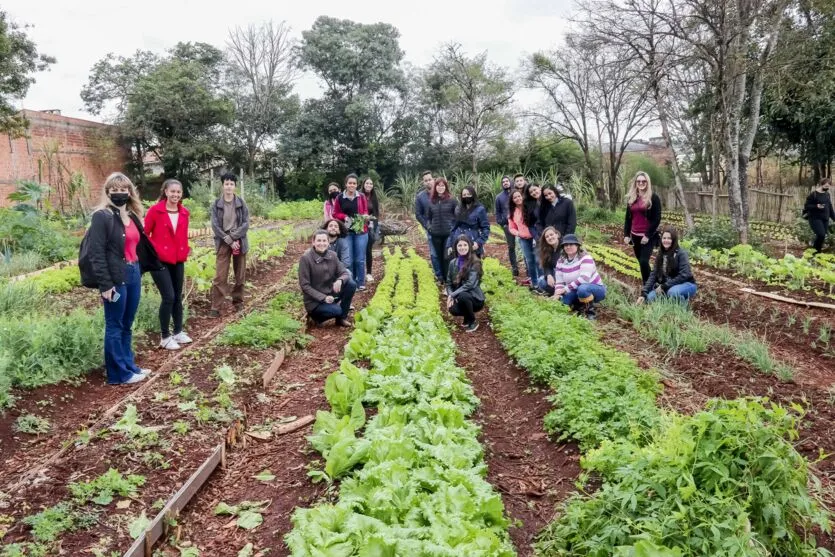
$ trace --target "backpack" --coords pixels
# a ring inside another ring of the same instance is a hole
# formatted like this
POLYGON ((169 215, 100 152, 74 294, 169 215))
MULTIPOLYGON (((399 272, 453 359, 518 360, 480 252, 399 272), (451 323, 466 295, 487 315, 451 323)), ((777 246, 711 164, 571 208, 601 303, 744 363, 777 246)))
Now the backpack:
MULTIPOLYGON (((93 268, 93 264, 91 260, 89 243, 90 229, 89 227, 85 233, 79 248, 78 264, 81 278, 81 283, 83 287, 98 289, 98 280, 93 268)), ((111 226, 108 235, 108 239, 113 233, 113 229, 115 225, 115 220, 111 218, 111 226)))

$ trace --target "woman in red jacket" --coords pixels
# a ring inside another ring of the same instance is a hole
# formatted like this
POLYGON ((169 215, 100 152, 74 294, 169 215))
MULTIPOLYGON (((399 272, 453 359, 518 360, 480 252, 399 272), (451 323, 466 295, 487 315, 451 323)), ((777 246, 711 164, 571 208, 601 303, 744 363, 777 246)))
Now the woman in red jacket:
POLYGON ((190 251, 188 243, 189 212, 181 203, 183 192, 182 184, 177 179, 167 179, 163 183, 158 203, 150 207, 145 216, 145 232, 156 250, 163 268, 151 273, 162 299, 159 312, 162 339, 159 347, 170 350, 177 350, 184 344, 193 342, 183 330, 183 307, 182 298, 184 278, 184 264, 190 251), (168 327, 173 316, 173 335, 168 327))

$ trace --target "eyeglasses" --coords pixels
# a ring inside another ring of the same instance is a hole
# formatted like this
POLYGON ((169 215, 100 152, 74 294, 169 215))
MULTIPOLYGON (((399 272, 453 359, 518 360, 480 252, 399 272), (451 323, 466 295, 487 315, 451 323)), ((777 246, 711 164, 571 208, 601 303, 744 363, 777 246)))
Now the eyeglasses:
POLYGON ((649 182, 646 180, 636 180, 636 183, 639 184, 645 184, 649 182))

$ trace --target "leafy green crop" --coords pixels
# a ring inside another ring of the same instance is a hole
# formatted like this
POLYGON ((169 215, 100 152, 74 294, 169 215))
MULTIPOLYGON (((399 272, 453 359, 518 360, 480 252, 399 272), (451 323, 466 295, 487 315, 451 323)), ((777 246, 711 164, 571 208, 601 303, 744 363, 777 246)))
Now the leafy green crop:
POLYGON ((116 468, 110 468, 107 472, 92 480, 85 482, 73 482, 68 486, 70 492, 80 505, 91 501, 99 505, 107 505, 111 503, 116 495, 123 497, 137 497, 137 488, 145 484, 145 476, 133 475, 123 476, 116 468))

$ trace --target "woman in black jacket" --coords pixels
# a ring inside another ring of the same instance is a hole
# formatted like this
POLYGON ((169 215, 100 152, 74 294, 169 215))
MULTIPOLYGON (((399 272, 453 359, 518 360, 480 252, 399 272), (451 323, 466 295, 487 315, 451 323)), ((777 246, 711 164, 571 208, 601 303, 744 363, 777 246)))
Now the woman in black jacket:
MULTIPOLYGON (((448 259, 445 247, 449 239, 449 235, 455 224, 455 211, 458 203, 450 194, 447 180, 443 178, 437 178, 434 182, 433 188, 430 194, 430 201, 427 211, 428 227, 434 248, 439 257, 442 258, 441 268, 445 270, 448 259)), ((444 276, 436 276, 437 280, 443 282, 444 276)))
POLYGON ((452 315, 464 317, 463 322, 466 332, 474 332, 479 328, 474 314, 483 308, 485 299, 484 294, 480 287, 480 282, 482 275, 482 268, 480 259, 476 254, 471 239, 463 234, 456 237, 454 245, 456 256, 449 262, 446 287, 447 299, 447 307, 452 315))
POLYGON ((660 246, 655 261, 654 267, 642 290, 642 295, 636 300, 639 304, 645 302, 652 302, 660 296, 682 301, 688 300, 696 294, 697 288, 689 262, 688 253, 678 245, 678 235, 676 229, 671 226, 663 226, 661 233, 660 246))
POLYGON ((811 228, 815 236, 814 247, 816 253, 821 253, 828 229, 830 219, 835 220, 835 214, 829 192, 831 185, 831 178, 824 178, 819 183, 817 187, 810 193, 805 202, 803 212, 804 218, 808 219, 811 228))
POLYGON ((368 199, 368 212, 371 218, 368 222, 368 240, 366 250, 366 283, 373 282, 372 269, 373 264, 372 257, 372 253, 373 245, 379 237, 379 226, 380 206, 373 180, 370 176, 363 178, 362 185, 362 191, 368 199))
POLYGON ((92 216, 89 234, 89 256, 91 265, 104 306, 105 326, 104 353, 108 384, 130 384, 139 382, 146 378, 150 370, 142 370, 135 363, 132 348, 132 326, 139 304, 141 292, 141 272, 162 269, 156 253, 145 235, 141 221, 142 205, 135 187, 125 175, 117 172, 108 176, 102 189, 102 201, 92 216))
POLYGON ((657 242, 657 231, 661 221, 661 202, 659 196, 653 192, 649 175, 640 170, 636 175, 628 192, 624 231, 624 242, 632 245, 635 255, 639 262, 643 283, 647 281, 651 271, 649 261, 652 252, 657 242))

